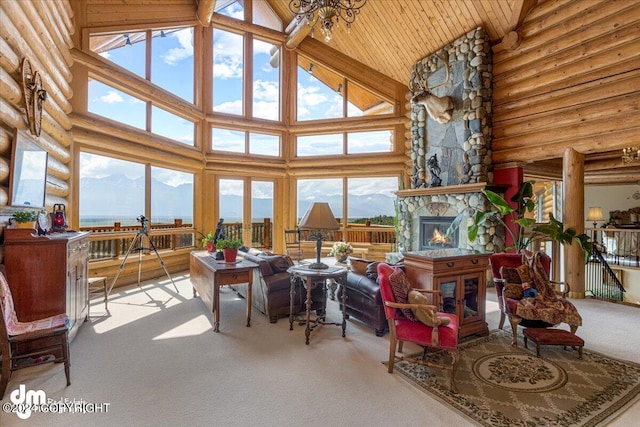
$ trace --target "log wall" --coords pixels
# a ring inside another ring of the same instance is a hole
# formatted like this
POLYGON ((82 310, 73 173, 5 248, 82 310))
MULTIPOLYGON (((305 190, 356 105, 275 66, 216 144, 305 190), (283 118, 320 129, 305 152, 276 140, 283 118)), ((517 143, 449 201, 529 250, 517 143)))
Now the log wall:
MULTIPOLYGON (((513 161, 526 162, 561 158, 566 148, 572 148, 583 154, 596 153, 638 144, 640 140, 640 23, 640 3, 636 1, 610 0, 571 1, 567 0, 540 0, 518 30, 520 45, 513 51, 502 50, 494 53, 493 132, 493 162, 497 164, 513 161)), ((623 165, 618 156, 613 167, 623 165)))
POLYGON ((51 0, 47 1, 3 1, 0 5, 0 78, 0 224, 4 226, 14 209, 7 206, 8 200, 9 170, 11 162, 11 150, 15 128, 26 131, 28 127, 22 85, 22 59, 28 58, 34 71, 38 71, 42 78, 43 87, 47 92, 47 99, 43 102, 42 121, 42 130, 39 137, 31 137, 49 153, 45 207, 49 212, 55 204, 62 203, 68 206, 72 203, 70 184, 72 174, 71 161, 73 144, 70 100, 73 95, 71 87, 72 76, 71 67, 73 61, 69 50, 73 47, 72 36, 75 30, 73 12, 68 0, 51 0))

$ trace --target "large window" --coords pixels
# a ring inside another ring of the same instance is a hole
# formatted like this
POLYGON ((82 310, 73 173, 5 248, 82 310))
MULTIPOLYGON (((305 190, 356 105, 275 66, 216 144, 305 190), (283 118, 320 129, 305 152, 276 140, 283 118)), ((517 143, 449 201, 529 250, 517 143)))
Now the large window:
POLYGON ((253 42, 253 117, 271 120, 280 120, 280 79, 279 75, 280 65, 280 57, 279 46, 255 39, 253 42))
POLYGON ((166 137, 185 144, 194 145, 195 123, 168 112, 161 108, 152 105, 151 112, 151 127, 146 130, 147 103, 139 99, 96 80, 90 78, 88 86, 89 90, 88 111, 119 122, 166 137))
POLYGON ((106 59, 118 65, 176 95, 190 102, 194 101, 194 62, 193 27, 186 28, 166 28, 159 30, 150 30, 142 32, 130 32, 114 34, 94 34, 90 36, 90 49, 106 59), (147 49, 149 49, 150 67, 150 75, 147 75, 147 49))
POLYGON ((301 179, 297 181, 297 216, 298 222, 313 202, 328 202, 336 218, 343 222, 345 218, 344 212, 347 211, 346 221, 363 223, 368 219, 373 224, 392 225, 395 214, 395 193, 398 189, 398 177, 374 177, 348 178, 310 179, 301 179), (345 187, 347 192, 347 207, 343 206, 343 194, 345 187))
POLYGON ((280 156, 280 137, 276 135, 219 128, 212 128, 212 137, 211 146, 213 150, 223 151, 237 153, 242 153, 271 156, 280 156))
POLYGON ((184 224, 193 223, 193 174, 160 167, 151 167, 151 188, 146 188, 146 164, 82 152, 80 156, 80 167, 79 214, 81 227, 113 226, 115 222, 119 222, 124 226, 137 224, 137 218, 141 215, 145 215, 155 224, 170 224, 180 218, 184 224), (151 203, 151 212, 145 212, 145 197, 150 193, 151 203))
POLYGON ((144 130, 146 127, 146 104, 145 102, 126 93, 93 79, 89 79, 88 86, 88 111, 119 122, 144 130))
POLYGON ((335 72, 331 68, 303 56, 299 55, 297 71, 297 105, 296 116, 298 121, 316 120, 388 114, 394 113, 394 104, 380 96, 352 82, 335 72))
POLYGON ((390 152, 394 151, 393 136, 392 130, 382 130, 378 131, 356 132, 341 134, 330 134, 303 136, 296 137, 296 154, 301 157, 352 154, 379 153, 390 152))
POLYGON ((243 115, 243 101, 244 53, 244 36, 219 29, 213 29, 213 92, 212 97, 213 111, 229 114, 239 115, 243 115))

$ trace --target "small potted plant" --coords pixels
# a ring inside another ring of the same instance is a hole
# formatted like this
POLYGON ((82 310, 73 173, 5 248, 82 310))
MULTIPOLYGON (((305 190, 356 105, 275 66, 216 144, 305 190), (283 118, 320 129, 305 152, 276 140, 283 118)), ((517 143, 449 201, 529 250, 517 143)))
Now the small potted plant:
POLYGON ((242 240, 238 239, 218 239, 215 244, 216 249, 223 251, 224 257, 225 262, 235 262, 239 248, 242 247, 242 240))
POLYGON ((16 228, 28 228, 35 229, 35 223, 38 218, 38 211, 34 211, 20 210, 21 211, 16 211, 12 214, 11 219, 11 223, 16 223, 16 228))
POLYGON ((203 248, 206 248, 209 253, 211 253, 215 251, 214 239, 215 235, 213 231, 209 231, 206 235, 200 233, 202 237, 200 239, 203 248))
POLYGON ((345 262, 349 254, 353 253, 353 249, 350 243, 342 241, 339 241, 334 243, 330 252, 328 256, 334 256, 338 262, 345 262))

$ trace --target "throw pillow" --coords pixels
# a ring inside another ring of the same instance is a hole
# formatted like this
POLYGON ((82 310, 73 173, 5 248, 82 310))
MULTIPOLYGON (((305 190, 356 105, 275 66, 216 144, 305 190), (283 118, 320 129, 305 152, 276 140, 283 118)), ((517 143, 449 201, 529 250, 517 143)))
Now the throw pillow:
POLYGON ((349 262, 351 266, 351 270, 355 273, 361 275, 366 275, 366 271, 367 267, 372 261, 366 260, 361 258, 349 257, 349 262))
MULTIPOLYGON (((408 295, 412 288, 409 282, 408 278, 403 270, 396 268, 392 274, 389 277, 391 288, 394 298, 397 303, 408 304, 408 295)), ((404 308, 400 309, 401 313, 410 320, 416 320, 410 308, 404 308)))
POLYGON ((513 283, 507 282, 503 290, 503 296, 506 298, 518 300, 522 299, 524 295, 523 292, 523 288, 521 284, 517 283, 513 283))
POLYGON ((377 267, 379 263, 380 262, 371 262, 371 263, 367 265, 366 271, 366 275, 368 278, 377 282, 378 276, 377 267))
MULTIPOLYGON (((419 308, 417 309, 411 309, 416 319, 428 326, 440 325, 445 326, 450 323, 450 318, 437 316, 437 311, 426 308, 419 308)), ((413 290, 409 292, 408 297, 409 303, 414 304, 431 305, 428 297, 419 291, 413 290)))
POLYGON ((280 255, 274 255, 270 256, 263 257, 268 260, 274 273, 279 273, 286 272, 293 264, 293 263, 288 256, 280 255))
POLYGON ((516 284, 521 284, 522 282, 519 274, 517 268, 513 267, 504 267, 504 266, 500 268, 500 275, 502 279, 509 283, 516 284))

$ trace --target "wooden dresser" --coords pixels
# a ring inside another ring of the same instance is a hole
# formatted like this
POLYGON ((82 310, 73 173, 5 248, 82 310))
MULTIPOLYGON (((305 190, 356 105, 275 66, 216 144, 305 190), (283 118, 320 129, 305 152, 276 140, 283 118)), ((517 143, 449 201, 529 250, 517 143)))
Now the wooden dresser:
POLYGON ((406 274, 413 286, 419 288, 441 290, 443 298, 443 311, 457 315, 459 320, 459 337, 475 334, 482 335, 488 335, 488 326, 485 319, 486 285, 486 273, 489 263, 489 254, 460 249, 443 249, 404 253, 406 274))
POLYGON ((32 237, 33 230, 15 229, 4 229, 4 248, 5 252, 4 261, 7 279, 12 293, 18 319, 22 321, 30 321, 66 312, 70 321, 69 340, 73 339, 88 313, 88 294, 87 271, 89 244, 89 233, 83 232, 60 233, 49 236, 32 237))

